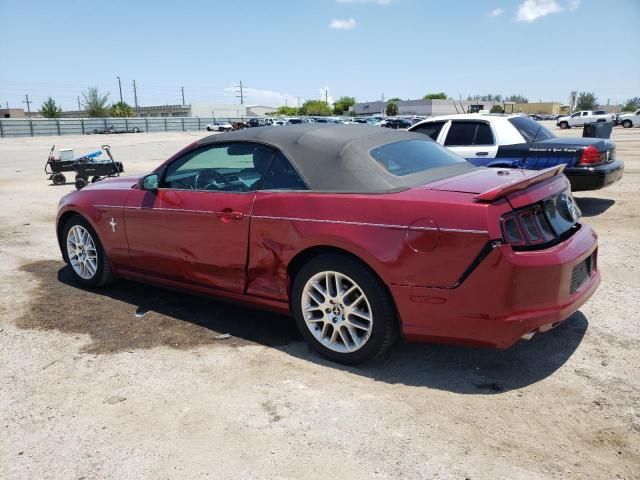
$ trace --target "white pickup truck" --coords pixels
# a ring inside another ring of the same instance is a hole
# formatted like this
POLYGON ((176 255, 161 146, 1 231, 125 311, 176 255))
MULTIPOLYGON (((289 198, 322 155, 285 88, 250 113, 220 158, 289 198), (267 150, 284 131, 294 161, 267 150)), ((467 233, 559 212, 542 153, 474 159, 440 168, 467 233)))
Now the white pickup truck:
POLYGON ((640 126, 640 109, 639 109, 632 113, 627 113, 618 115, 617 124, 621 125, 625 128, 630 128, 636 126, 640 126))
POLYGON ((567 116, 559 117, 556 121, 556 125, 562 129, 581 126, 591 123, 600 122, 613 122, 614 118, 612 114, 610 114, 602 110, 597 111, 579 111, 567 116))

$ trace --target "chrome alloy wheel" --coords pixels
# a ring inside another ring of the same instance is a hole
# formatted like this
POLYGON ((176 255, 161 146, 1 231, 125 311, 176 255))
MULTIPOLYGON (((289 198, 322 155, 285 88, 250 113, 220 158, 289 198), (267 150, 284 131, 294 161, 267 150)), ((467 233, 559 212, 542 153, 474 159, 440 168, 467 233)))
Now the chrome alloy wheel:
POLYGON ((68 232, 66 241, 68 258, 71 265, 74 270, 82 279, 89 280, 93 278, 96 273, 98 263, 96 246, 92 237, 88 230, 79 225, 74 225, 68 232))
POLYGON ((372 310, 369 301, 361 288, 350 278, 343 274, 333 271, 323 271, 312 276, 307 282, 304 287, 301 300, 301 306, 306 326, 312 334, 322 345, 331 350, 340 353, 354 352, 363 347, 371 335, 373 324, 372 310))

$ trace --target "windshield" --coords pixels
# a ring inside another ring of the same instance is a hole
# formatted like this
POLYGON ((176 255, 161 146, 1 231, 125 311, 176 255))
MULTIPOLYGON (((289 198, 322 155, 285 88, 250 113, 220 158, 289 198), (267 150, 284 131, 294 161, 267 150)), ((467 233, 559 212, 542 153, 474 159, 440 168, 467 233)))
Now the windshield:
POLYGON ((370 155, 384 168, 393 175, 402 176, 435 168, 461 163, 467 163, 466 160, 455 154, 449 150, 430 140, 406 140, 385 145, 375 148, 370 151, 370 155))
POLYGON ((549 130, 538 122, 527 117, 515 117, 508 120, 518 131, 522 136, 526 142, 538 141, 553 138, 556 136, 549 130))

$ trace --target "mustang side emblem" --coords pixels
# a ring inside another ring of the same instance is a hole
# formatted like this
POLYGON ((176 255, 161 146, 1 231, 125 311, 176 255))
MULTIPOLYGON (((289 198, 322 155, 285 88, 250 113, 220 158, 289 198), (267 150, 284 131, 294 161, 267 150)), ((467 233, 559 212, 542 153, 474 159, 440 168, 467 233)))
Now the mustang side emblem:
POLYGON ((114 232, 115 233, 117 225, 117 221, 113 218, 111 218, 109 224, 111 226, 112 232, 114 232))

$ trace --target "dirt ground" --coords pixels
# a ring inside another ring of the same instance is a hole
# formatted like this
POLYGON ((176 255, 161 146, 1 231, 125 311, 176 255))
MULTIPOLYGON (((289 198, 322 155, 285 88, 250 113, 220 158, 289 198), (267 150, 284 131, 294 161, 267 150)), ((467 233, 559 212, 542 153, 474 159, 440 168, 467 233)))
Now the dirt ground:
MULTIPOLYGON (((153 478, 311 479, 316 478, 375 479, 516 479, 520 478, 631 479, 640 475, 640 155, 640 129, 614 129, 618 157, 627 162, 623 181, 602 191, 575 194, 585 218, 600 234, 599 263, 604 281, 596 294, 573 318, 555 330, 503 351, 433 345, 399 345, 382 361, 353 369, 329 363, 311 352, 296 331, 292 319, 125 281, 95 292, 77 288, 61 259, 53 231, 57 201, 74 185, 50 186, 42 169, 51 144, 75 148, 78 154, 109 142, 117 159, 123 160, 128 173, 144 173, 203 132, 0 139, 0 465, 0 478, 40 479, 153 478)), ((559 135, 581 135, 575 128, 559 135)))

